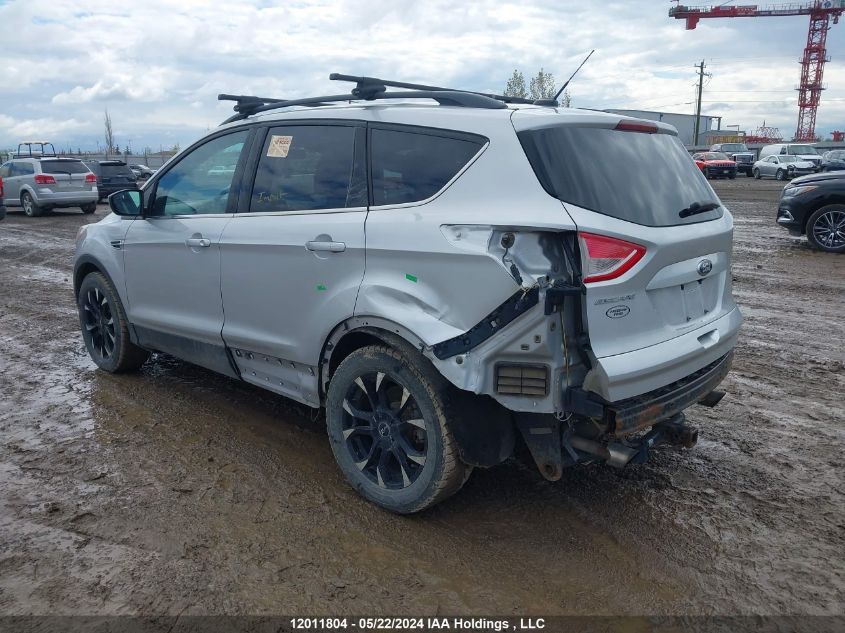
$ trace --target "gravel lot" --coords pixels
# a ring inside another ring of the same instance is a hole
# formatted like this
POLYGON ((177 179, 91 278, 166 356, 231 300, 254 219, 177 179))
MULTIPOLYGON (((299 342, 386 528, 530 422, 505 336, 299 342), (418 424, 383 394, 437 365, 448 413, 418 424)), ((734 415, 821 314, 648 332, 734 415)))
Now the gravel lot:
POLYGON ((0 614, 297 614, 842 614, 845 591, 845 492, 843 488, 845 361, 845 257, 810 251, 805 239, 792 237, 773 223, 779 183, 741 178, 714 185, 735 216, 735 293, 746 318, 724 401, 716 409, 694 408, 688 416, 702 437, 693 451, 660 450, 649 464, 617 472, 598 465, 570 470, 554 485, 516 461, 475 473, 460 495, 421 516, 393 517, 362 500, 346 485, 334 464, 324 431, 307 408, 162 355, 136 375, 112 376, 94 370, 79 336, 71 282, 73 239, 79 226, 104 216, 103 206, 93 218, 71 209, 35 219, 11 212, 0 228, 0 614))

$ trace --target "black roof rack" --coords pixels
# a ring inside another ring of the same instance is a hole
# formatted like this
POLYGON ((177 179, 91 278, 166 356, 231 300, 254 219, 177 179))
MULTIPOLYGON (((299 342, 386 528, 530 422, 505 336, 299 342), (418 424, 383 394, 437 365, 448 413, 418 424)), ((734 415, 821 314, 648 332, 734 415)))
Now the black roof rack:
POLYGON ((56 157, 57 155, 54 147, 52 143, 48 141, 24 141, 19 143, 14 158, 29 158, 56 157), (40 151, 36 152, 33 152, 33 146, 40 146, 40 151), (20 149, 26 145, 26 153, 20 149), (53 151, 47 151, 47 146, 51 147, 53 151))
POLYGON ((288 100, 253 96, 220 94, 218 100, 236 101, 234 108, 236 114, 225 120, 222 124, 244 119, 252 115, 278 108, 296 106, 320 106, 335 102, 362 100, 416 99, 420 98, 433 99, 441 105, 488 109, 502 109, 509 103, 548 105, 557 105, 557 101, 545 100, 538 102, 530 99, 487 93, 454 89, 395 81, 363 76, 355 76, 332 73, 329 77, 330 80, 353 82, 357 85, 350 93, 288 100), (387 87, 404 88, 410 91, 387 92, 387 87))

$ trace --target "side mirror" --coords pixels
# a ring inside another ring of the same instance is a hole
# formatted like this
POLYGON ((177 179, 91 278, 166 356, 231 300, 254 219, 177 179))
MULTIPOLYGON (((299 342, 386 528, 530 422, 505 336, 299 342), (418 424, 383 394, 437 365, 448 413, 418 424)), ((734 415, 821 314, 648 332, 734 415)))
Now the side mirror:
POLYGON ((122 190, 112 194, 108 198, 109 205, 112 212, 120 216, 141 216, 143 207, 143 199, 141 191, 135 190, 122 190))

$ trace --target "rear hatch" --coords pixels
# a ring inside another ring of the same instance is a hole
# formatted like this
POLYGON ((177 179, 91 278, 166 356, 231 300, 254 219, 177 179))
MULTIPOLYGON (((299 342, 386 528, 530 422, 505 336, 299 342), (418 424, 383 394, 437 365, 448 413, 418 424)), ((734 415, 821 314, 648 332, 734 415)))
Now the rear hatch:
POLYGON ((136 177, 127 164, 121 161, 104 161, 100 163, 100 172, 99 181, 104 187, 111 188, 121 188, 131 186, 136 184, 136 177))
POLYGON ((52 176, 55 182, 49 185, 50 189, 55 192, 90 191, 95 182, 86 181, 86 177, 91 173, 87 166, 80 160, 70 159, 42 159, 40 162, 42 174, 52 176))
POLYGON ((558 117, 559 123, 540 127, 514 117, 514 124, 533 169, 547 192, 560 200, 578 228, 585 288, 584 313, 591 347, 598 360, 617 357, 617 363, 604 363, 608 383, 596 390, 611 401, 670 383, 714 360, 714 350, 706 351, 719 341, 720 331, 710 334, 708 326, 736 309, 731 293, 730 260, 732 245, 732 219, 670 126, 643 121, 605 117, 581 121, 576 117, 558 117), (660 347, 663 358, 633 351, 658 349, 654 346, 694 333, 696 338, 691 349, 686 343, 684 363, 676 364, 665 355, 672 345, 660 347), (646 382, 626 377, 627 386, 613 385, 624 378, 613 375, 622 355, 644 365, 654 375, 646 382), (666 371, 656 371, 662 363, 666 371))

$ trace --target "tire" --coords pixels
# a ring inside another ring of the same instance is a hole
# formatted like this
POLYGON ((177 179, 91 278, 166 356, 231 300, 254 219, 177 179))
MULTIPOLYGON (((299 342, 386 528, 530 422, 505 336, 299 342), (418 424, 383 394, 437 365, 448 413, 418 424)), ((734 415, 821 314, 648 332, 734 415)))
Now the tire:
POLYGON ((753 171, 754 170, 747 170, 745 173, 746 177, 752 177, 754 176, 753 171))
POLYGON ((375 345, 357 350, 344 359, 332 376, 327 395, 326 416, 330 444, 338 464, 350 484, 365 498, 391 512, 409 514, 429 508, 457 492, 473 469, 460 460, 457 443, 450 430, 450 424, 455 418, 453 407, 454 388, 441 376, 429 361, 412 349, 396 349, 387 346, 375 345))
POLYGON ((776 173, 776 180, 777 180, 781 181, 786 180, 786 174, 783 170, 779 169, 778 169, 776 173))
POLYGON ((21 203, 25 214, 29 217, 40 217, 43 213, 43 209, 37 205, 29 192, 24 191, 21 196, 21 203))
POLYGON ((731 174, 733 175, 729 175, 729 179, 732 180, 734 180, 736 178, 736 174, 731 174))
POLYGON ((755 179, 761 179, 762 177, 759 168, 755 168, 752 170, 752 174, 755 179))
POLYGON ((117 292, 107 278, 100 273, 90 273, 82 281, 77 298, 77 303, 83 340, 90 355, 99 368, 112 373, 119 373, 137 370, 149 357, 149 352, 133 344, 130 339, 128 329, 128 322, 117 292))
POLYGON ((823 251, 835 253, 845 253, 845 204, 832 204, 818 209, 809 217, 806 227, 807 238, 812 247, 823 251))
POLYGON ((85 205, 81 206, 81 209, 84 214, 92 214, 96 211, 97 203, 92 203, 85 205))
POLYGON ((705 168, 704 171, 704 175, 707 180, 711 179, 711 176, 709 168, 705 168))

